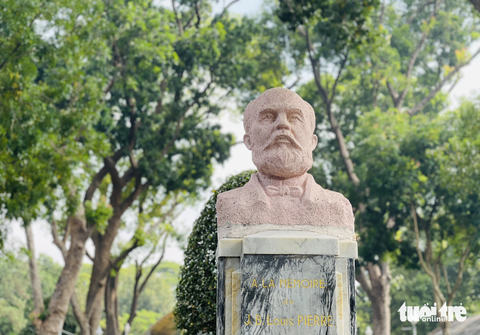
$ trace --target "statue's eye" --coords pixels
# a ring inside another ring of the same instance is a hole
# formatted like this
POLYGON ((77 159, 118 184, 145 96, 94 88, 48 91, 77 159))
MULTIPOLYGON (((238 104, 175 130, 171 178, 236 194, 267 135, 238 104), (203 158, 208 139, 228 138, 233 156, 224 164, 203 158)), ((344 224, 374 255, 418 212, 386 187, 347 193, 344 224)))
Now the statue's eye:
POLYGON ((269 121, 270 121, 274 119, 274 117, 273 113, 266 113, 263 115, 263 119, 269 121))
POLYGON ((303 121, 302 117, 298 114, 291 114, 289 118, 290 122, 297 122, 297 121, 301 122, 303 121))

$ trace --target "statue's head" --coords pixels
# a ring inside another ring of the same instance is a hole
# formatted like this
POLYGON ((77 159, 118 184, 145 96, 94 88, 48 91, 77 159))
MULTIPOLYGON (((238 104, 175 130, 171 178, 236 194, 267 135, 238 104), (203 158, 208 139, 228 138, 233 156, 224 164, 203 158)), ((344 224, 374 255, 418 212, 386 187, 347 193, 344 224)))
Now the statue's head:
POLYGON ((312 151, 317 147, 317 138, 314 134, 315 126, 315 116, 313 108, 297 94, 285 88, 273 88, 264 92, 257 98, 249 103, 244 112, 244 125, 245 131, 244 142, 248 149, 252 151, 253 161, 260 173, 273 177, 288 178, 299 176, 307 172, 313 165, 312 151))

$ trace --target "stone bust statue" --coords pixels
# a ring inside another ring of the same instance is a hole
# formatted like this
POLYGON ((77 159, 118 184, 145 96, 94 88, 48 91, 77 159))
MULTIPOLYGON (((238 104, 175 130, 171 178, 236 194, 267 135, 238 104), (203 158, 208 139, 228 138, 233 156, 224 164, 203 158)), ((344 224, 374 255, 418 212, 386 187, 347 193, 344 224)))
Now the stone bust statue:
POLYGON ((245 186, 220 194, 217 199, 217 212, 218 238, 243 238, 244 236, 267 230, 301 230, 315 232, 336 237, 342 240, 352 240, 354 236, 354 218, 352 208, 348 200, 342 194, 321 188, 307 172, 313 165, 312 151, 317 147, 317 138, 314 134, 315 126, 315 116, 313 108, 297 94, 285 88, 273 88, 266 91, 257 98, 249 103, 244 112, 244 143, 248 149, 252 151, 252 159, 258 170, 245 186))

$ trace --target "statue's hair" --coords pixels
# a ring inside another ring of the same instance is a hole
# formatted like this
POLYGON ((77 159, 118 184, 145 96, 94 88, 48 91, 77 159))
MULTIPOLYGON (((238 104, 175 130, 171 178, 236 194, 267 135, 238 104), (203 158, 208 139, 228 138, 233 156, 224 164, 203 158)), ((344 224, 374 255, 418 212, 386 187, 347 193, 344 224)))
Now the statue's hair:
POLYGON ((263 110, 269 108, 272 104, 279 105, 283 107, 292 107, 298 108, 310 115, 311 127, 312 133, 314 132, 316 124, 315 123, 315 115, 314 110, 310 104, 304 100, 296 93, 288 89, 281 87, 277 87, 266 90, 258 97, 250 102, 245 109, 243 122, 245 131, 248 134, 256 115, 263 110))

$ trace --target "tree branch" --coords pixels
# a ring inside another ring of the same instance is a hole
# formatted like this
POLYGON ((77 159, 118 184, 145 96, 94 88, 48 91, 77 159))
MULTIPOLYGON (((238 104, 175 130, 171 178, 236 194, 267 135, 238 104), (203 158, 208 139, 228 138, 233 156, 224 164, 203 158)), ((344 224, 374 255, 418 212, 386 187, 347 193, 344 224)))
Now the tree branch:
POLYGON ((397 103, 399 96, 397 92, 395 90, 391 85, 389 81, 387 79, 386 83, 388 90, 394 104, 394 106, 397 106, 397 103))
POLYGON ((115 77, 112 77, 109 81, 109 82, 103 92, 105 94, 106 94, 110 91, 113 86, 115 82, 115 77))
POLYGON ((137 176, 138 180, 137 186, 136 186, 134 191, 132 191, 130 195, 124 200, 120 206, 120 210, 121 214, 120 215, 127 209, 128 209, 135 199, 145 190, 150 186, 150 181, 149 181, 142 185, 140 182, 141 176, 137 176))
POLYGON ((299 32, 305 36, 308 54, 309 59, 311 63, 315 81, 320 95, 327 106, 330 102, 328 95, 328 93, 321 83, 321 75, 318 60, 315 59, 313 53, 313 47, 310 40, 308 29, 304 28, 305 29, 299 29, 299 32))
POLYGON ((115 166, 116 162, 110 157, 108 157, 104 159, 104 163, 107 170, 111 177, 113 186, 116 187, 123 187, 121 184, 121 180, 119 176, 118 171, 115 166))
POLYGON ((333 98, 330 100, 327 92, 321 83, 320 72, 318 61, 313 56, 313 51, 309 36, 308 29, 303 29, 298 31, 305 36, 308 51, 308 55, 310 60, 318 92, 323 100, 332 130, 335 134, 341 157, 343 161, 350 180, 356 186, 360 185, 360 181, 354 170, 353 163, 349 156, 349 154, 344 137, 337 120, 331 109, 331 105, 333 98))
POLYGON ((142 274, 142 267, 144 263, 147 259, 153 252, 156 249, 156 245, 152 250, 148 256, 142 261, 140 265, 137 262, 136 269, 136 274, 132 301, 130 310, 130 314, 129 318, 127 322, 131 325, 136 315, 136 310, 138 299, 140 295, 144 290, 149 279, 163 259, 165 251, 166 241, 168 237, 168 233, 166 233, 163 243, 162 249, 162 253, 158 261, 153 265, 148 274, 142 283, 139 288, 140 281, 142 274))
POLYGON ((166 88, 167 82, 166 78, 163 78, 159 86, 160 88, 160 95, 157 101, 157 105, 155 109, 155 114, 160 114, 161 110, 162 112, 163 102, 163 96, 166 88))
POLYGON ((418 8, 407 20, 405 23, 405 24, 410 25, 413 21, 425 8, 426 7, 430 5, 435 3, 435 1, 430 1, 425 3, 419 7, 418 8))
POLYGON ((88 321, 87 316, 82 310, 75 291, 74 291, 71 298, 70 302, 76 320, 80 327, 82 331, 82 334, 91 334, 90 326, 88 321))
POLYGON ((296 79, 292 84, 287 87, 287 89, 291 89, 290 90, 294 87, 295 87, 296 84, 300 81, 301 77, 301 75, 300 77, 298 74, 296 79))
MULTIPOLYGON (((406 86, 400 93, 398 97, 394 103, 394 107, 400 110, 402 106, 407 93, 410 87, 410 81, 414 65, 423 46, 425 42, 430 31, 430 29, 427 29, 422 32, 422 36, 410 58, 408 63, 406 75, 406 86)), ((428 25, 431 23, 438 11, 439 5, 442 1, 438 2, 434 1, 435 6, 429 17, 428 25)))
POLYGON ((177 12, 177 10, 175 6, 174 0, 171 1, 173 9, 176 19, 177 24, 179 31, 179 35, 182 36, 183 34, 183 28, 180 17, 179 16, 177 12))
POLYGON ((447 290, 447 294, 450 296, 452 292, 450 282, 448 276, 448 274, 446 268, 441 260, 440 259, 438 263, 442 269, 445 282, 447 290))
POLYGON ((64 242, 60 239, 57 228, 56 223, 54 220, 52 220, 51 225, 51 230, 54 244, 59 248, 64 259, 66 259, 67 255, 67 250, 64 242))
POLYGON ((4 60, 0 65, 0 70, 5 66, 8 60, 20 47, 22 45, 19 41, 11 53, 8 55, 7 56, 4 60))
POLYGON ((442 88, 444 84, 448 81, 462 68, 467 65, 480 53, 480 49, 478 49, 467 62, 456 66, 453 71, 452 71, 439 82, 426 97, 423 98, 418 104, 408 111, 408 115, 412 116, 416 114, 422 110, 430 101, 442 88))
MULTIPOLYGON (((120 179, 120 185, 125 186, 138 172, 137 167, 135 166, 132 165, 124 174, 120 179)), ((138 167, 138 162, 136 162, 136 164, 138 167)))
POLYGON ((234 0, 232 1, 225 7, 220 15, 221 18, 226 12, 228 8, 240 0, 234 0))
POLYGON ((32 292, 34 303, 34 308, 31 314, 35 328, 41 327, 42 321, 38 318, 44 311, 44 302, 41 283, 40 275, 38 269, 37 263, 35 257, 35 250, 33 232, 31 225, 27 223, 24 223, 24 227, 26 235, 27 245, 29 252, 28 256, 29 262, 29 270, 32 288, 32 292))
POLYGON ((364 266, 361 266, 359 270, 356 275, 356 280, 360 283, 362 287, 370 298, 371 294, 372 294, 372 285, 370 281, 365 275, 366 270, 364 266))
POLYGON ((395 108, 400 109, 402 106, 405 98, 410 86, 410 80, 414 65, 417 59, 419 54, 422 47, 425 42, 428 35, 428 30, 425 30, 422 35, 422 37, 418 44, 409 61, 407 68, 406 78, 407 82, 406 86, 401 92, 396 100, 395 107, 395 108))
POLYGON ((420 263, 425 272, 432 278, 434 292, 441 300, 445 301, 444 295, 440 290, 438 283, 438 279, 435 274, 430 265, 426 263, 424 259, 423 254, 420 248, 420 239, 418 223, 416 209, 414 204, 410 201, 411 209, 411 214, 413 219, 415 236, 416 238, 416 247, 417 253, 419 257, 420 263))
POLYGON ((139 290, 139 294, 141 294, 146 286, 147 283, 149 279, 163 259, 164 257, 166 246, 166 242, 169 235, 168 233, 167 233, 164 239, 162 248, 162 252, 160 257, 155 265, 153 266, 152 267, 141 285, 139 290))
POLYGON ((477 233, 478 234, 479 229, 478 226, 475 232, 469 242, 464 252, 463 253, 459 263, 456 281, 454 286, 451 291, 451 295, 450 293, 449 296, 447 304, 450 305, 463 280, 463 275, 465 262, 471 250, 472 245, 476 238, 477 233))
POLYGON ((335 80, 334 84, 332 88, 331 96, 329 102, 332 103, 336 92, 336 89, 339 79, 344 68, 348 57, 349 50, 347 49, 345 53, 345 55, 341 63, 340 70, 339 68, 338 74, 335 80))
POLYGON ((476 10, 480 12, 480 0, 469 0, 472 4, 476 10))
MULTIPOLYGON (((91 201, 96 190, 97 190, 101 183, 103 179, 107 174, 108 172, 108 168, 104 165, 99 171, 93 178, 87 190, 84 198, 84 202, 89 201, 91 201)), ((123 155, 123 148, 121 148, 115 152, 113 156, 110 157, 113 161, 115 164, 123 155)))
POLYGON ((195 10, 197 18, 196 27, 198 29, 199 29, 201 20, 200 9, 200 3, 201 2, 197 1, 195 3, 195 10))
MULTIPOLYGON (((9 58, 16 53, 16 52, 20 47, 22 45, 22 41, 19 41, 12 51, 5 59, 0 65, 0 70, 5 66, 9 58)), ((31 28, 34 22, 40 15, 40 13, 37 13, 33 18, 29 24, 28 27, 31 28)))
POLYGON ((87 249, 86 252, 86 256, 93 262, 94 261, 94 257, 91 255, 90 254, 87 249))
POLYGON ((213 82, 214 81, 210 81, 202 92, 196 94, 196 95, 192 102, 188 105, 187 105, 183 114, 177 122, 176 129, 174 135, 161 152, 160 157, 163 157, 171 148, 180 135, 181 127, 182 123, 185 118, 186 114, 191 107, 197 103, 201 96, 203 96, 209 88, 213 82))
MULTIPOLYGON (((72 295, 70 303, 76 320, 82 330, 82 334, 90 334, 90 329, 86 314, 82 310, 75 291, 74 291, 72 295)), ((60 239, 57 228, 56 223, 53 219, 51 225, 51 230, 54 241, 54 244, 58 247, 62 254, 64 261, 67 257, 67 251, 64 242, 60 239)), ((87 252, 88 257, 93 261, 93 259, 87 252)))

